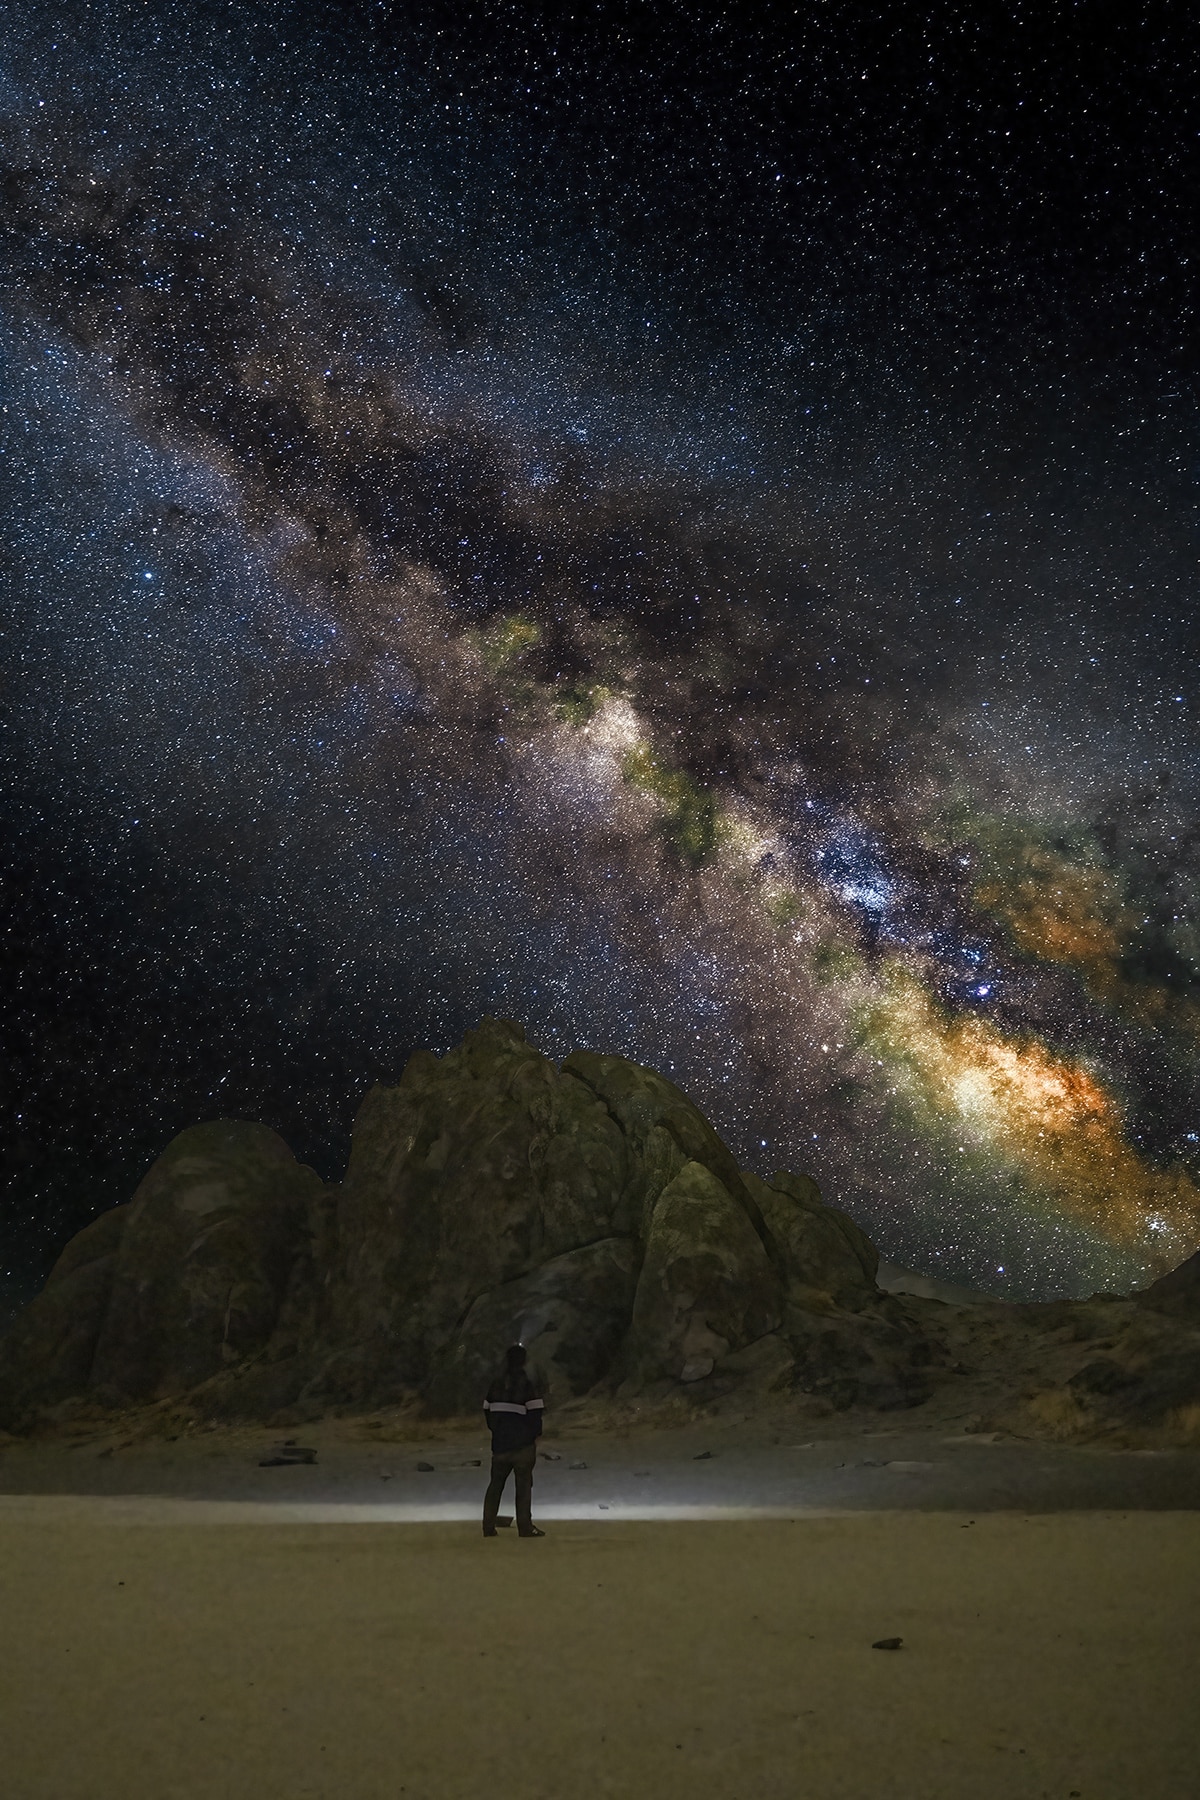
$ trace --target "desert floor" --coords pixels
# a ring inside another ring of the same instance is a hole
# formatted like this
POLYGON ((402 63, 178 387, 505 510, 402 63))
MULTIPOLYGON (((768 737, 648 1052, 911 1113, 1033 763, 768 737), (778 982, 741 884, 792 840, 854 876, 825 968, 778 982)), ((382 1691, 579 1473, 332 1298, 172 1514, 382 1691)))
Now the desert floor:
MULTIPOLYGON (((854 1510, 1200 1510, 1200 1449, 1061 1443, 965 1429, 961 1422, 900 1413, 815 1414, 805 1402, 778 1402, 670 1422, 670 1412, 587 1408, 549 1418, 535 1481, 535 1511, 544 1521, 691 1518, 854 1510)), ((397 1410, 366 1417, 330 1418, 286 1430, 189 1420, 179 1424, 152 1414, 68 1423, 52 1434, 0 1443, 0 1495, 142 1496, 221 1503, 221 1517, 238 1504, 253 1518, 266 1505, 300 1521, 466 1522, 478 1519, 490 1452, 482 1419, 435 1424, 397 1410), (288 1438, 315 1456, 312 1464, 269 1467, 288 1438)))
POLYGON ((781 1409, 775 1415, 694 1421, 676 1429, 603 1429, 585 1417, 548 1432, 534 1487, 543 1540, 482 1539, 477 1520, 488 1451, 477 1424, 435 1428, 399 1418, 321 1421, 294 1434, 318 1456, 312 1466, 264 1468, 282 1433, 220 1426, 170 1440, 92 1424, 0 1450, 0 1789, 7 1800, 395 1800, 517 1799, 775 1800, 1191 1800, 1200 1790, 1200 1455, 1077 1448, 871 1420, 808 1419, 781 1409), (897 1652, 871 1647, 899 1635, 897 1652))
POLYGON ((261 1505, 257 1523, 223 1522, 213 1504, 18 1498, 0 1505, 0 1706, 6 1800, 237 1800, 276 1796, 361 1800, 595 1796, 839 1800, 1187 1800, 1197 1792, 1197 1593, 1200 1515, 1185 1512, 1059 1514, 891 1512, 722 1521, 564 1520, 533 1543, 456 1524, 293 1524, 261 1505), (871 1647, 899 1635, 897 1652, 871 1647))

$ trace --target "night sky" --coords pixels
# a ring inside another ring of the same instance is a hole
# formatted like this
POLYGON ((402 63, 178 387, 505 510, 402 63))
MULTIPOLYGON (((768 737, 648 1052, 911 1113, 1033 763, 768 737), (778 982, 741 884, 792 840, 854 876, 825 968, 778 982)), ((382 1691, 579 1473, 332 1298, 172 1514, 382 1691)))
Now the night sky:
POLYGON ((0 48, 4 568, 0 817, 4 836, 2 1302, 31 1294, 70 1232, 125 1197, 176 1130, 215 1115, 265 1120, 329 1178, 341 1173, 357 1101, 420 1045, 446 1050, 486 1011, 516 1017, 549 1055, 588 1045, 656 1065, 688 1091, 750 1168, 807 1168, 895 1261, 1015 1298, 1131 1288, 1200 1246, 1200 746, 1197 728, 1197 43, 1184 6, 873 6, 378 4, 13 4, 0 48))

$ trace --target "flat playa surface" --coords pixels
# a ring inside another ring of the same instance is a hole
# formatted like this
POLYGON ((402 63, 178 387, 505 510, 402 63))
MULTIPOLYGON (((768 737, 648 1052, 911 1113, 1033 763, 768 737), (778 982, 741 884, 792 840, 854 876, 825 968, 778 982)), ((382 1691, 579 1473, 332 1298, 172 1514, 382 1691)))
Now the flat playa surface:
POLYGON ((508 1800, 785 1800, 1193 1800, 1200 1766, 1200 1459, 1195 1452, 1074 1448, 879 1420, 813 1419, 783 1409, 771 1417, 714 1417, 674 1428, 604 1430, 569 1418, 547 1432, 533 1490, 544 1540, 482 1539, 478 1522, 489 1450, 478 1425, 324 1419, 292 1432, 220 1426, 165 1440, 117 1422, 0 1448, 0 1733, 4 1800, 508 1800), (313 1466, 260 1468, 286 1435, 317 1451, 313 1466), (892 1635, 905 1640, 897 1653, 871 1648, 892 1635))
POLYGON ((0 1688, 6 1800, 283 1800, 459 1800, 585 1796, 807 1800, 1185 1800, 1195 1793, 1200 1735, 1195 1704, 1200 1516, 1187 1513, 980 1515, 915 1511, 725 1523, 563 1522, 534 1543, 454 1525, 290 1525, 199 1522, 169 1502, 121 1517, 110 1502, 13 1499, 0 1515, 0 1688), (897 1653, 872 1649, 876 1638, 902 1636, 897 1653))
MULTIPOLYGON (((1200 1450, 1074 1446, 967 1432, 952 1424, 917 1425, 893 1414, 815 1419, 800 1407, 780 1407, 743 1417, 735 1412, 671 1427, 633 1424, 616 1431, 588 1418, 549 1419, 535 1478, 535 1511, 543 1520, 690 1517, 853 1510, 1200 1510, 1200 1450)), ((159 1497, 284 1509, 275 1516, 465 1522, 479 1518, 490 1453, 483 1424, 461 1421, 435 1425, 387 1415, 373 1420, 332 1418, 288 1430, 223 1425, 168 1439, 130 1427, 90 1424, 0 1448, 0 1493, 159 1497), (317 1453, 312 1465, 263 1467, 289 1437, 317 1453)))

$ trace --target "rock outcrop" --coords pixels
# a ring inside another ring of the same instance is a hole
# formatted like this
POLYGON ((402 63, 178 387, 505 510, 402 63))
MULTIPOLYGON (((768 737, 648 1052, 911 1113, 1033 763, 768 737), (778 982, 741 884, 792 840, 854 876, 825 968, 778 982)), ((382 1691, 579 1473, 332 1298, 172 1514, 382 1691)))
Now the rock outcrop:
POLYGON ((97 1341, 107 1313, 116 1263, 131 1205, 121 1205, 99 1216, 68 1243, 52 1270, 41 1295, 17 1317, 0 1343, 0 1427, 89 1389, 97 1341))
POLYGON ((148 1173, 130 1202, 99 1217, 67 1245, 40 1296, 21 1314, 0 1346, 0 1404, 5 1414, 20 1416, 83 1391, 116 1405, 192 1388, 263 1350, 275 1332, 312 1206, 324 1189, 316 1174, 300 1166, 279 1136, 260 1124, 220 1121, 191 1128, 178 1135, 148 1173))
POLYGON ((432 1414, 474 1412, 505 1342, 524 1340, 555 1401, 588 1392, 719 1394, 734 1385, 822 1390, 838 1406, 859 1398, 900 1406, 925 1397, 924 1377, 939 1353, 901 1305, 875 1287, 876 1252, 852 1221, 825 1205, 807 1176, 782 1173, 766 1181, 745 1172, 689 1099, 659 1074, 618 1057, 579 1052, 555 1066, 511 1022, 487 1020, 444 1058, 417 1052, 394 1088, 372 1088, 355 1119, 349 1168, 339 1186, 325 1185, 265 1126, 221 1120, 182 1132, 152 1167, 130 1203, 99 1218, 67 1246, 46 1287, 0 1343, 0 1424, 17 1428, 70 1395, 88 1394, 112 1406, 199 1392, 209 1413, 256 1418, 383 1403, 420 1393, 432 1414))

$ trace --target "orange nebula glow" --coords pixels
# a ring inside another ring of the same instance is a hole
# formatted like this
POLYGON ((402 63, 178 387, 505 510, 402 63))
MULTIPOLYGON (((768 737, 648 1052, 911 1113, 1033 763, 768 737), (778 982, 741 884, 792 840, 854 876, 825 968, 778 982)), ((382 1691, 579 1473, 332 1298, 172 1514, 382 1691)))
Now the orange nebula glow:
POLYGON ((1003 926, 1016 950, 1040 960, 1075 969, 1094 996, 1146 1027, 1160 1026, 1169 1020, 1177 1028, 1200 1039, 1200 1010, 1157 982, 1129 978, 1122 957, 1134 941, 1139 919, 1124 903, 1117 883, 1109 871, 1077 863, 1029 841, 1008 852, 1006 863, 978 882, 973 893, 976 906, 1003 926))
POLYGON ((1032 1185, 1045 1191, 1064 1210, 1115 1243, 1140 1246, 1167 1268, 1200 1243, 1200 1191, 1182 1167, 1159 1168, 1140 1156, 1126 1138, 1118 1104, 1086 1067, 1054 1056, 1035 1039, 1010 1039, 981 1018, 954 1018, 944 1012, 908 971, 892 970, 885 998, 868 1009, 867 1037, 906 1073, 922 1099, 943 1121, 957 1123, 969 1148, 988 1148, 1014 1162, 1032 1185))
POLYGON ((976 905, 1003 923, 1016 947, 1026 954, 1079 969, 1094 992, 1106 996, 1119 985, 1120 927, 1124 922, 1120 903, 1110 878, 1103 871, 1081 867, 1029 843, 1022 848, 1017 866, 1003 875, 994 875, 980 882, 975 891, 976 905))

